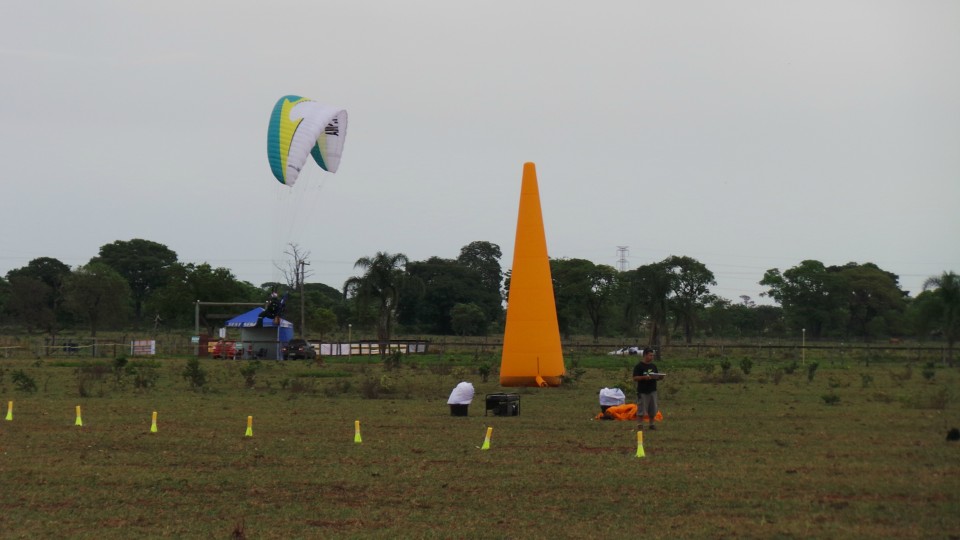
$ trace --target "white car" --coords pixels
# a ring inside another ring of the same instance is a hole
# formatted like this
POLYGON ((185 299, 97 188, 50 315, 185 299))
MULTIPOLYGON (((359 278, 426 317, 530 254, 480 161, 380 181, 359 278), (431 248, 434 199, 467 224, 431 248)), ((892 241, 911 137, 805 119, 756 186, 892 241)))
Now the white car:
POLYGON ((638 355, 642 353, 642 348, 637 346, 632 346, 628 347, 624 347, 608 353, 610 355, 638 355))

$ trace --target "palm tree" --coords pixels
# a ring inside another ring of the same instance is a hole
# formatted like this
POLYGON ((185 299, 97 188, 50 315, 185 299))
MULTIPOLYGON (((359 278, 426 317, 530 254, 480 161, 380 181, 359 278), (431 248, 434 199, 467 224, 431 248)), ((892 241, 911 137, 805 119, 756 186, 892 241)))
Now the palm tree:
POLYGON ((940 306, 939 316, 943 332, 948 344, 947 363, 952 366, 954 345, 960 334, 960 276, 952 272, 945 272, 940 276, 929 277, 923 284, 923 290, 935 289, 932 293, 938 298, 940 306))
POLYGON ((377 331, 381 355, 385 354, 390 338, 392 320, 398 304, 400 287, 405 278, 404 269, 409 259, 403 254, 391 254, 384 252, 378 252, 374 257, 362 257, 356 261, 354 268, 364 269, 364 274, 359 277, 353 277, 347 280, 344 285, 344 295, 349 296, 355 296, 360 304, 374 300, 379 301, 377 331))

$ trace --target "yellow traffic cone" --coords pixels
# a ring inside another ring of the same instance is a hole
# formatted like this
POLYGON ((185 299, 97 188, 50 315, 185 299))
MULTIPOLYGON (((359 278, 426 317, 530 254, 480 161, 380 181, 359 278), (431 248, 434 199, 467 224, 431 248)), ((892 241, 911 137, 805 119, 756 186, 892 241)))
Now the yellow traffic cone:
POLYGON ((152 416, 152 422, 150 430, 151 433, 156 433, 158 432, 157 423, 157 411, 153 411, 152 416))
POLYGON ((643 431, 637 431, 637 448, 636 457, 641 458, 645 457, 645 453, 643 447, 643 431))
POLYGON ((247 426, 245 434, 245 436, 250 437, 254 436, 253 435, 253 431, 252 426, 253 418, 252 416, 248 416, 247 421, 247 426))
POLYGON ((356 419, 355 424, 355 433, 354 442, 361 445, 362 441, 360 427, 360 421, 356 419))
POLYGON ((8 409, 5 420, 9 421, 13 421, 13 401, 9 401, 8 404, 8 409))
POLYGON ((76 409, 76 416, 75 425, 77 426, 81 426, 83 425, 81 417, 81 406, 77 404, 76 409))
POLYGON ((493 427, 491 426, 487 428, 487 429, 484 441, 481 450, 489 450, 493 427))

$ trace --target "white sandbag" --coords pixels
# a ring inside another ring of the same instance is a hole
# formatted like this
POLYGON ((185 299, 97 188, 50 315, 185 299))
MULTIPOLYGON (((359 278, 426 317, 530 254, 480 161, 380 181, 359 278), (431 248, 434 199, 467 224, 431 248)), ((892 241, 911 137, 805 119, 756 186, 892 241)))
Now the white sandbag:
POLYGON ((622 390, 618 388, 604 388, 600 390, 599 397, 600 406, 608 406, 621 405, 625 403, 625 396, 622 390))
POLYGON ((471 402, 475 392, 473 384, 465 381, 459 383, 452 391, 448 400, 447 404, 454 405, 469 405, 471 402))

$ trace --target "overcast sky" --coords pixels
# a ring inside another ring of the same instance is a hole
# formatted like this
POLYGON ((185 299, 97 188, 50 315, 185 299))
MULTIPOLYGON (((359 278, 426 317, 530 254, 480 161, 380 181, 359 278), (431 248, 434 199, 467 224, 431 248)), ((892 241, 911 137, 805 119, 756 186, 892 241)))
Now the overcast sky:
POLYGON ((54 257, 74 267, 88 262, 105 243, 140 238, 163 243, 183 261, 224 267, 254 285, 283 278, 277 267, 292 242, 309 255, 311 280, 341 288, 358 258, 384 251, 423 260, 431 256, 455 258, 470 241, 490 241, 502 247, 504 271, 511 266, 523 162, 536 162, 549 254, 619 267, 618 245, 627 247, 626 266, 631 269, 675 255, 694 257, 713 271, 719 282, 712 292, 737 302, 742 294, 759 301, 763 271, 815 259, 828 265, 872 262, 901 277, 900 286, 916 296, 925 278, 960 268, 960 1, 601 1, 590 4, 562 0, 406 1, 65 1, 0 3, 0 198, 5 226, 0 241, 0 276, 38 257, 54 257), (330 174, 309 166, 292 189, 274 181, 266 157, 266 131, 273 104, 290 93, 349 110, 349 127, 339 172, 330 174))

